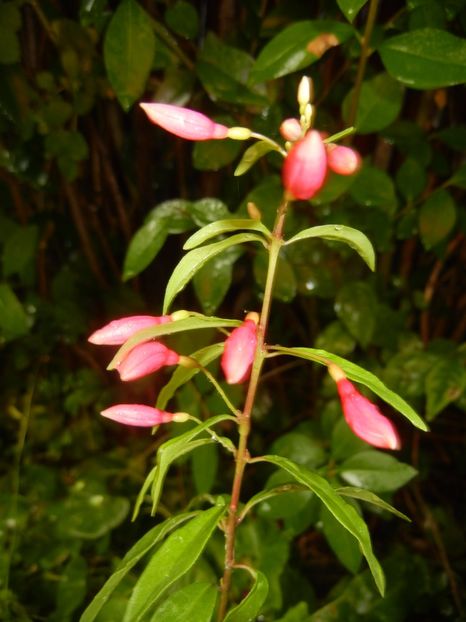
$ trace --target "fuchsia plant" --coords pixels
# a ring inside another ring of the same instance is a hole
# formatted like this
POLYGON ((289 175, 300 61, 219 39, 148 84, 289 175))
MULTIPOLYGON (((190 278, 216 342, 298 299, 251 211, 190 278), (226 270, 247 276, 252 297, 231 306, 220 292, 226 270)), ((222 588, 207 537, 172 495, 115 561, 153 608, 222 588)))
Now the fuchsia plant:
MULTIPOLYGON (((307 228, 285 240, 284 225, 290 201, 310 199, 324 186, 329 168, 339 174, 354 174, 362 163, 359 155, 352 148, 335 145, 335 141, 349 132, 329 137, 313 128, 312 84, 304 77, 298 90, 299 119, 286 119, 279 130, 287 143, 283 146, 266 137, 241 127, 228 128, 195 111, 165 104, 147 103, 141 105, 151 121, 175 135, 190 140, 201 140, 231 138, 238 140, 256 139, 257 143, 248 149, 247 163, 253 162, 266 152, 264 145, 283 156, 283 201, 278 209, 273 230, 265 228, 256 209, 250 211, 254 218, 233 218, 210 223, 192 235, 185 243, 186 254, 172 273, 167 286, 162 317, 134 316, 114 321, 91 335, 90 342, 101 345, 121 345, 108 368, 118 370, 122 380, 133 380, 169 365, 178 366, 160 395, 155 407, 139 404, 120 404, 107 408, 101 415, 126 425, 149 427, 163 423, 190 421, 191 427, 162 444, 158 451, 156 467, 149 473, 137 503, 136 513, 150 490, 152 498, 152 513, 156 512, 165 474, 172 461, 205 444, 218 443, 233 455, 235 467, 230 497, 226 500, 222 497, 211 508, 170 518, 154 528, 153 540, 157 543, 166 533, 173 532, 153 555, 135 586, 122 619, 126 622, 145 620, 168 590, 191 569, 217 527, 224 531, 225 543, 224 569, 219 588, 220 596, 212 599, 210 615, 216 610, 217 620, 245 622, 256 618, 267 599, 267 577, 236 557, 236 531, 256 504, 272 496, 282 494, 284 489, 265 490, 242 505, 241 492, 245 471, 251 463, 267 463, 285 471, 291 481, 313 492, 334 518, 358 543, 380 592, 384 591, 383 571, 373 552, 366 522, 345 497, 361 498, 359 488, 336 489, 324 476, 280 455, 249 456, 248 441, 252 423, 251 418, 264 363, 271 357, 292 356, 325 366, 336 384, 346 422, 355 434, 372 446, 393 450, 401 448, 400 438, 394 426, 369 399, 360 394, 350 380, 364 384, 418 427, 425 430, 425 424, 407 403, 366 370, 332 353, 310 347, 292 347, 270 344, 267 335, 278 260, 284 246, 319 238, 348 245, 357 252, 370 268, 374 270, 374 253, 370 242, 363 233, 347 226, 332 224, 307 228), (242 321, 205 316, 195 312, 179 311, 167 316, 169 307, 197 270, 212 257, 233 246, 258 242, 268 250, 268 269, 260 312, 249 312, 242 321), (228 412, 199 421, 188 413, 168 413, 164 408, 177 389, 198 373, 204 373, 216 389, 228 412), (203 328, 232 329, 222 344, 213 344, 192 355, 179 355, 159 341, 166 335, 203 328), (245 399, 241 408, 235 407, 227 393, 206 366, 219 356, 227 384, 245 383, 245 399), (234 574, 245 570, 252 576, 253 587, 239 604, 230 603, 234 574), (234 421, 240 438, 236 445, 214 428, 226 421, 234 421)), ((116 573, 103 588, 81 618, 82 622, 91 622, 115 586, 116 573)), ((371 492, 361 497, 390 510, 394 509, 371 492)), ((138 560, 136 550, 150 550, 139 543, 125 558, 138 560)), ((128 572, 128 562, 117 573, 128 572)))

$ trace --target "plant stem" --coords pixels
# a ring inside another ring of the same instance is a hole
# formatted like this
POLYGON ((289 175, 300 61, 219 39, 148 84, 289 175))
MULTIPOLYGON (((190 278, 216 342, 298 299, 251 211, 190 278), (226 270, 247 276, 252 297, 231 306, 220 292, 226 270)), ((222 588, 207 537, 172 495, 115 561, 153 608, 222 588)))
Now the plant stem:
POLYGON ((348 125, 353 126, 355 123, 360 95, 366 67, 367 61, 369 54, 369 46, 375 22, 378 6, 378 0, 370 0, 368 15, 362 40, 361 52, 358 65, 354 88, 348 120, 348 125))
POLYGON ((238 417, 240 439, 236 456, 236 464, 227 523, 225 531, 226 545, 224 574, 221 583, 221 596, 218 614, 218 621, 220 622, 224 619, 227 608, 233 568, 235 564, 235 558, 234 554, 236 530, 238 523, 238 507, 244 471, 249 458, 247 444, 251 426, 251 415, 256 395, 262 367, 265 356, 264 341, 269 320, 273 289, 280 249, 283 244, 283 232, 288 203, 285 199, 278 209, 269 249, 269 257, 267 275, 262 306, 258 328, 258 335, 256 351, 252 367, 251 376, 243 410, 238 417))

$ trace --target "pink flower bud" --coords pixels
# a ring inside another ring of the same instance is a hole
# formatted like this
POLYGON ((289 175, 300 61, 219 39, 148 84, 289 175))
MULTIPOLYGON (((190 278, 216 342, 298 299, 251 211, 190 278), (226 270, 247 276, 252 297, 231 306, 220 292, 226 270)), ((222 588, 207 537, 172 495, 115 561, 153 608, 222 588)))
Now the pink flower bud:
POLYGON ((119 404, 110 407, 102 411, 100 415, 126 425, 142 427, 151 427, 160 424, 178 420, 177 415, 182 413, 172 414, 146 405, 136 404, 119 404))
POLYGON ((173 320, 170 315, 156 317, 147 315, 131 316, 115 320, 94 332, 88 339, 89 342, 98 345, 120 345, 124 343, 134 334, 140 330, 153 326, 167 323, 173 320))
POLYGON ((187 108, 173 105, 158 103, 141 103, 140 105, 152 122, 169 132, 184 139, 199 141, 214 139, 223 139, 227 137, 228 129, 226 126, 216 123, 201 113, 187 108))
POLYGON ((312 130, 307 133, 305 137, 295 143, 286 157, 283 168, 282 173, 283 184, 288 193, 294 198, 303 200, 308 199, 315 195, 322 186, 325 180, 327 169, 327 159, 325 147, 319 132, 312 130))
POLYGON ((293 142, 301 138, 302 134, 301 126, 298 120, 294 118, 288 118, 283 121, 279 129, 282 136, 285 140, 293 142))
POLYGON ((353 384, 345 378, 342 378, 337 381, 337 388, 341 400, 344 416, 349 426, 355 435, 359 437, 368 443, 376 447, 395 450, 400 448, 400 440, 397 432, 390 420, 380 413, 378 407, 357 391, 353 384))
POLYGON ((328 165, 331 170, 341 175, 350 175, 356 172, 359 168, 361 164, 361 159, 358 153, 352 149, 348 147, 331 144, 326 145, 328 165))
POLYGON ((243 324, 233 330, 225 341, 223 354, 221 360, 221 366, 226 378, 227 384, 233 384, 240 383, 246 380, 249 376, 257 344, 257 326, 258 316, 255 314, 249 314, 243 324))
POLYGON ((121 381, 131 381, 145 376, 156 371, 164 366, 177 364, 180 358, 178 354, 168 348, 162 343, 155 341, 149 341, 140 343, 130 350, 122 360, 118 364, 116 367, 120 375, 121 381))

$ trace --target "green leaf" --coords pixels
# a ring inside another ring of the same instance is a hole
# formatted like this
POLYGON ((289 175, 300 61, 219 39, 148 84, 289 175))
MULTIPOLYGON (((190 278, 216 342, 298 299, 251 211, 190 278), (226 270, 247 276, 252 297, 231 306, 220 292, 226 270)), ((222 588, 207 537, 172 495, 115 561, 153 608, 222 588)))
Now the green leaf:
POLYGON ((280 346, 273 346, 272 350, 281 352, 285 354, 302 358, 327 366, 331 362, 339 366, 344 372, 349 379, 364 385, 389 404, 408 419, 414 426, 426 432, 428 428, 424 422, 408 403, 398 395, 387 387, 383 382, 372 373, 353 363, 341 357, 323 350, 319 350, 310 348, 298 347, 288 348, 280 346))
POLYGON ((152 557, 135 586, 128 603, 123 622, 140 622, 155 603, 172 584, 186 573, 196 562, 206 545, 221 518, 225 512, 225 505, 221 504, 201 513, 184 526, 173 532, 152 557))
POLYGON ((23 307, 13 291, 9 285, 5 283, 0 283, 0 342, 7 341, 23 336, 29 332, 29 320, 23 307))
POLYGON ((259 221, 250 219, 229 219, 225 220, 220 220, 216 222, 212 222, 190 236, 183 246, 184 250, 190 250, 217 236, 222 234, 244 230, 256 231, 262 233, 268 240, 271 235, 270 231, 259 221))
POLYGON ((444 30, 433 28, 424 28, 405 33, 388 39, 382 43, 378 50, 387 71, 395 78, 401 82, 413 88, 424 89, 433 89, 460 84, 466 81, 466 40, 458 37, 444 30))
POLYGON ((304 68, 317 61, 329 46, 325 44, 325 37, 333 34, 332 45, 337 45, 343 43, 353 35, 354 31, 351 26, 339 22, 327 20, 315 20, 295 22, 282 30, 266 44, 259 54, 251 73, 251 79, 255 82, 266 81, 286 75, 304 68), (322 41, 321 45, 314 45, 322 41))
POLYGON ((218 469, 218 446, 214 444, 208 444, 194 450, 191 457, 192 467, 192 472, 196 493, 201 494, 209 493, 214 485, 218 469))
POLYGON ((410 518, 395 508, 372 492, 362 488, 349 486, 345 487, 341 487, 337 489, 338 494, 366 502, 376 506, 383 510, 389 512, 406 521, 411 522, 410 518))
POLYGON ((266 601, 269 589, 267 578, 261 571, 249 570, 255 581, 253 586, 245 598, 235 607, 228 612, 225 618, 225 622, 253 622, 257 617, 260 612, 262 607, 266 601))
POLYGON ((353 199, 360 205, 368 207, 379 207, 390 214, 396 209, 397 203, 394 184, 390 177, 383 171, 379 169, 365 164, 357 176, 349 191, 353 199))
POLYGON ((376 324, 376 315, 377 303, 374 292, 371 286, 363 282, 351 282, 344 285, 339 291, 335 301, 335 310, 338 316, 353 337, 355 337, 362 346, 366 347, 371 341, 376 324))
POLYGON ((347 482, 353 486, 360 488, 372 489, 376 492, 393 492, 411 480, 418 473, 415 469, 409 465, 401 462, 389 454, 377 451, 369 450, 353 455, 342 463, 338 468, 339 475, 347 482))
MULTIPOLYGON (((354 124, 357 129, 358 134, 364 134, 376 132, 386 127, 396 120, 400 112, 403 103, 404 87, 386 73, 381 73, 370 79, 363 82, 360 93, 358 104, 356 119, 354 124)), ((348 119, 354 94, 354 89, 351 89, 345 99, 343 105, 343 115, 346 121, 348 119)))
POLYGON ((417 159, 411 158, 407 158, 401 165, 396 174, 396 182, 400 191, 407 200, 412 200, 421 194, 425 187, 426 186, 427 178, 426 170, 417 159))
POLYGON ((140 342, 158 338, 164 335, 168 335, 186 331, 211 328, 218 328, 237 327, 242 323, 237 320, 230 320, 221 318, 204 316, 200 314, 192 314, 190 317, 143 329, 134 334, 117 352, 107 368, 109 370, 114 369, 119 362, 126 354, 130 350, 140 342))
POLYGON ((252 57, 242 50, 226 45, 214 33, 209 32, 203 43, 196 66, 197 73, 202 83, 212 100, 229 102, 237 105, 241 104, 259 106, 265 106, 268 102, 265 89, 261 86, 249 86, 249 75, 254 62, 252 57))
POLYGON ((210 622, 214 611, 217 599, 217 588, 206 582, 197 582, 186 586, 171 594, 167 599, 155 612, 150 622, 210 622))
MULTIPOLYGON (((173 396, 178 388, 190 380, 195 374, 199 373, 200 368, 194 367, 190 367, 178 366, 167 384, 163 387, 159 393, 156 405, 157 408, 164 410, 168 402, 173 396)), ((189 356, 196 360, 204 367, 217 358, 222 354, 224 347, 224 342, 213 344, 199 350, 189 356)))
POLYGON ((326 460, 326 453, 320 443, 307 434, 296 432, 289 432, 281 436, 274 441, 270 449, 272 452, 287 458, 298 464, 311 468, 315 468, 323 465, 326 460))
POLYGON ((226 138, 222 140, 213 140, 199 141, 195 143, 192 153, 192 161, 195 169, 203 171, 217 171, 230 163, 237 158, 241 150, 242 144, 238 141, 226 138))
POLYGON ((166 224, 160 220, 152 220, 145 224, 135 233, 130 242, 125 256, 122 277, 124 282, 134 277, 147 267, 151 263, 165 243, 168 234, 166 224))
POLYGON ((367 2, 367 0, 337 0, 337 4, 349 22, 353 22, 356 16, 361 9, 367 2))
POLYGON ((456 400, 462 393, 466 386, 466 372, 463 362, 457 358, 453 357, 448 357, 440 360, 434 365, 427 375, 425 383, 427 402, 426 413, 426 417, 428 421, 432 420, 450 403, 456 400))
POLYGON ((419 212, 419 228, 422 241, 425 248, 429 249, 446 238, 454 226, 456 219, 456 204, 448 191, 441 188, 431 194, 427 200, 422 205, 419 212))
POLYGON ((234 176, 240 176, 247 172, 259 159, 271 151, 277 149, 268 142, 260 141, 247 148, 242 157, 234 172, 234 176))
POLYGON ((344 225, 323 225, 306 229, 295 235, 284 244, 288 245, 306 239, 315 238, 319 238, 331 241, 343 242, 348 245, 358 253, 372 271, 375 269, 375 255, 374 250, 370 241, 361 231, 344 225))
POLYGON ((148 224, 153 221, 162 222, 166 225, 167 230, 169 234, 174 234, 183 233, 193 228, 193 220, 190 213, 192 206, 192 202, 178 198, 165 201, 155 206, 149 213, 145 220, 144 224, 148 224))
POLYGON ((86 581, 88 570, 87 564, 84 558, 78 554, 74 554, 65 566, 64 571, 59 580, 57 590, 57 605, 53 615, 58 620, 70 620, 73 613, 82 603, 86 595, 86 581))
POLYGON ((163 313, 166 313, 176 295, 184 288, 198 270, 210 259, 232 246, 254 241, 264 244, 264 240, 261 236, 251 233, 240 233, 218 242, 192 250, 185 255, 174 269, 167 285, 165 295, 163 307, 163 313))
POLYGON ((447 184, 462 188, 462 189, 466 189, 466 162, 463 162, 448 181, 447 184))
POLYGON ((175 516, 154 527, 149 531, 135 544, 130 549, 119 563, 116 569, 96 595, 81 616, 80 622, 93 622, 106 602, 122 580, 133 567, 156 545, 171 531, 187 520, 197 515, 196 511, 175 516))
POLYGON ((207 197, 190 204, 188 208, 188 212, 197 226, 202 227, 215 222, 224 220, 229 218, 231 214, 224 202, 216 198, 211 198, 207 197))
POLYGON ((302 509, 313 495, 303 486, 299 484, 292 484, 288 483, 288 476, 285 472, 277 471, 268 478, 266 486, 272 486, 276 483, 286 481, 285 483, 263 490, 249 499, 242 509, 241 516, 246 516, 253 507, 260 504, 258 511, 259 515, 265 518, 274 520, 288 517, 294 515, 302 509))
POLYGON ((385 581, 382 569, 373 552, 369 533, 365 522, 351 505, 344 501, 325 479, 315 473, 284 458, 277 456, 267 455, 260 459, 269 462, 288 472, 296 480, 306 486, 318 496, 329 511, 342 526, 356 538, 367 561, 375 582, 381 594, 384 595, 385 581))
POLYGON ((104 60, 108 78, 123 109, 127 111, 142 94, 150 72, 155 52, 155 37, 152 29, 150 17, 135 0, 122 0, 113 15, 105 35, 104 44, 104 60))
POLYGON ((11 64, 19 62, 21 58, 21 48, 17 33, 21 27, 21 14, 17 3, 8 1, 0 3, 0 64, 11 64))
POLYGON ((232 280, 233 265, 238 260, 242 253, 243 249, 236 247, 231 247, 208 261, 195 275, 193 279, 193 284, 196 295, 204 313, 207 315, 213 314, 218 308, 223 301, 230 287, 232 280))
POLYGON ((354 351, 356 344, 356 340, 353 338, 340 321, 335 321, 328 324, 324 329, 317 337, 315 343, 316 347, 320 349, 326 349, 340 355, 347 355, 354 351))
POLYGON ((152 501, 152 514, 155 514, 165 478, 169 468, 175 460, 199 447, 215 441, 215 438, 210 434, 206 437, 197 440, 193 440, 200 435, 210 433, 210 428, 222 421, 234 419, 229 415, 219 415, 209 419, 201 424, 195 426, 186 432, 175 437, 167 441, 160 446, 157 452, 157 462, 151 489, 152 501))
POLYGON ((195 7, 185 0, 177 0, 176 2, 168 7, 165 13, 165 20, 168 26, 177 34, 188 39, 193 39, 197 36, 199 28, 199 18, 195 7))
POLYGON ((3 265, 3 272, 5 277, 15 274, 21 274, 24 268, 31 264, 35 258, 39 232, 38 227, 34 225, 18 227, 7 239, 3 249, 3 255, 2 259, 3 265))
POLYGON ((346 529, 342 527, 339 521, 335 519, 332 513, 323 505, 321 512, 322 530, 328 543, 338 559, 347 570, 354 574, 359 570, 362 559, 362 553, 357 541, 346 529))

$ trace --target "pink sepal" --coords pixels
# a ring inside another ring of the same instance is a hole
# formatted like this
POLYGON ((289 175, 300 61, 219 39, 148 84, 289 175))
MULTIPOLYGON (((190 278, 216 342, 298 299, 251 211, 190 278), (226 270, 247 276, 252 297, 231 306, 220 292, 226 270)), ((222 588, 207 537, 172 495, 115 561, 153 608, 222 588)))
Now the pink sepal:
POLYGON ((177 364, 179 360, 178 354, 161 343, 156 341, 143 342, 137 345, 129 351, 116 367, 120 375, 121 381, 131 381, 145 376, 158 370, 164 366, 177 364))
POLYGON ((342 405, 344 416, 353 433, 368 443, 376 447, 390 449, 394 450, 399 449, 401 445, 399 436, 394 426, 389 419, 382 415, 377 406, 357 391, 353 384, 345 378, 337 381, 337 386, 342 405))
POLYGON ((257 324, 251 319, 246 319, 242 325, 233 330, 225 341, 223 354, 221 360, 221 366, 226 378, 227 384, 233 384, 240 383, 246 380, 249 376, 257 344, 257 324))
POLYGON ((283 185, 288 192, 293 198, 304 200, 312 198, 320 189, 324 183, 327 171, 327 157, 325 147, 319 132, 312 130, 307 133, 305 137, 294 144, 285 159, 282 173, 283 185))
POLYGON ((137 404, 119 404, 110 407, 102 411, 101 415, 122 424, 141 427, 151 427, 160 424, 169 422, 173 420, 174 415, 170 413, 145 405, 137 404))
POLYGON ((199 141, 214 139, 223 139, 227 137, 228 129, 226 126, 216 123, 202 113, 186 108, 178 106, 160 103, 141 103, 140 105, 152 122, 169 132, 184 139, 199 141))
POLYGON ((91 334, 87 341, 97 345, 120 345, 124 343, 134 334, 140 330, 153 326, 164 324, 171 321, 171 315, 160 316, 139 315, 137 316, 129 316, 113 321, 91 334))

